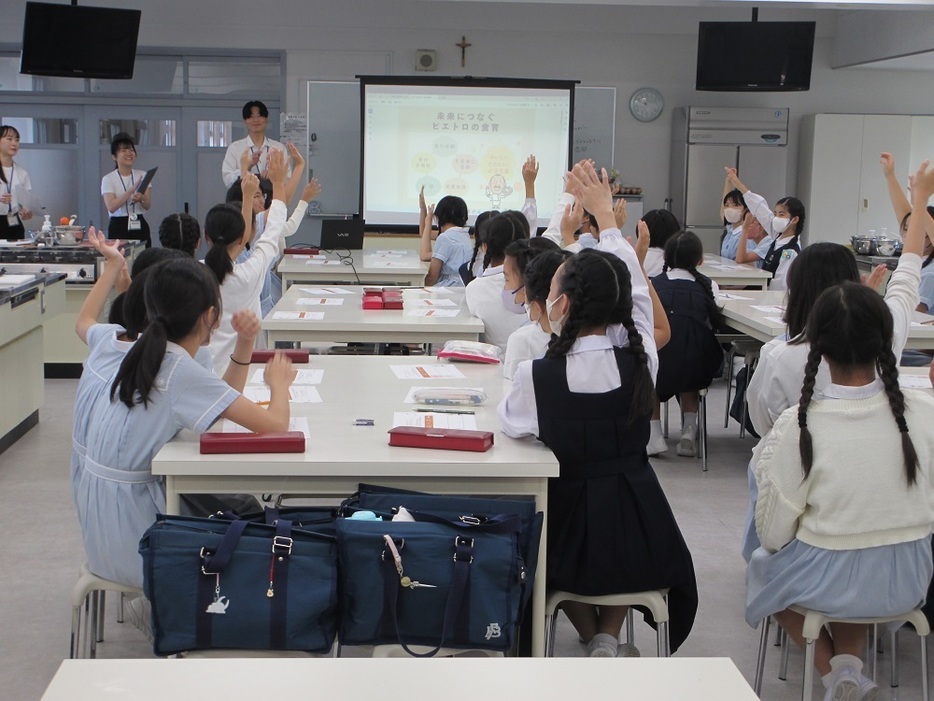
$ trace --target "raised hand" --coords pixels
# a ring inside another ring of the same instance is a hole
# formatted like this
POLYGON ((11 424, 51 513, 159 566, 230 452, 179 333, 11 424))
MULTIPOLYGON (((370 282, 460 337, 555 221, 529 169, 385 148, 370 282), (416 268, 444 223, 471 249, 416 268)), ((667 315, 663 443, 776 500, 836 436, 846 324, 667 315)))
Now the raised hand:
POLYGON ((534 155, 530 155, 523 165, 521 171, 523 180, 526 186, 527 187, 535 182, 539 169, 539 164, 534 155))
POLYGON ((88 240, 91 244, 105 259, 109 263, 118 263, 126 268, 126 261, 122 249, 124 242, 120 240, 108 240, 102 230, 96 230, 92 225, 88 232, 88 240))
POLYGON ((257 315, 252 311, 247 309, 243 309, 235 313, 231 319, 232 327, 239 338, 252 343, 261 330, 261 322, 257 315))
POLYGON ((738 189, 742 191, 744 190, 744 186, 742 182, 738 177, 736 169, 732 167, 725 167, 726 178, 727 180, 733 188, 738 189))
POLYGON ((418 200, 420 213, 424 215, 427 211, 426 203, 424 195, 424 185, 422 185, 419 191, 418 200))
POLYGON ((565 210, 560 223, 560 228, 563 245, 566 247, 574 242, 574 235, 578 229, 583 215, 583 208, 579 201, 576 200, 572 205, 566 205, 565 210))
POLYGON ((912 180, 912 199, 915 205, 919 203, 925 206, 932 195, 934 195, 934 167, 929 167, 931 161, 925 160, 919 167, 912 180))
POLYGON ((286 156, 278 149, 271 149, 268 158, 268 177, 273 182, 274 188, 277 184, 284 188, 287 175, 287 169, 286 156))
POLYGON ((322 189, 320 184, 317 178, 311 178, 308 183, 304 188, 301 194, 301 199, 306 202, 309 202, 315 199, 320 193, 322 189))
MULTIPOLYGON (((637 239, 633 246, 640 264, 643 265, 650 243, 650 233, 648 227, 644 221, 640 219, 636 226, 637 230, 637 239)), ((629 240, 632 245, 631 237, 629 240)))
POLYGON ((283 353, 277 352, 271 360, 266 365, 264 371, 264 380, 272 391, 280 390, 285 391, 292 383, 297 375, 297 371, 293 369, 291 360, 283 353))
POLYGON ((627 202, 625 198, 619 198, 613 208, 614 215, 616 222, 618 228, 622 229, 627 220, 627 202))
POLYGON ((867 286, 874 290, 879 290, 880 287, 885 279, 888 269, 885 264, 880 264, 875 266, 870 273, 862 273, 860 276, 862 284, 867 286))
POLYGON ((250 172, 246 172, 241 177, 241 182, 242 202, 252 202, 253 197, 259 190, 260 185, 258 177, 254 174, 250 172))
POLYGON ((287 142, 286 146, 290 157, 293 162, 293 168, 301 168, 305 162, 300 150, 291 142, 287 142))
POLYGON ((882 152, 880 155, 880 163, 882 167, 883 174, 887 177, 894 174, 895 162, 894 158, 890 152, 882 152))
POLYGON ((606 221, 615 223, 612 200, 606 170, 602 168, 601 175, 598 175, 590 161, 583 164, 576 164, 568 176, 568 183, 576 197, 581 200, 583 207, 595 216, 602 229, 612 225, 601 222, 601 217, 605 217, 606 221))

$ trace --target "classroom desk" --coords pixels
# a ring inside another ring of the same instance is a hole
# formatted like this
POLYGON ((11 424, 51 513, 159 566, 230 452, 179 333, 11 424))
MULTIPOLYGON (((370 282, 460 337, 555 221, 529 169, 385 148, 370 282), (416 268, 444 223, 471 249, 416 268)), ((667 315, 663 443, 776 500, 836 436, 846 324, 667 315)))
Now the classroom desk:
MULTIPOLYGON (((424 365, 439 362, 433 358, 388 356, 312 356, 311 364, 297 366, 324 369, 323 379, 318 388, 323 404, 292 404, 292 416, 307 416, 311 434, 304 454, 254 454, 200 455, 197 435, 185 431, 161 449, 152 462, 152 474, 165 475, 167 513, 178 513, 180 493, 283 493, 345 498, 355 492, 360 482, 441 493, 512 495, 534 496, 538 509, 546 512, 548 478, 559 476, 558 463, 553 453, 533 438, 515 440, 501 434, 495 408, 512 384, 503 378, 501 365, 456 364, 466 379, 399 380, 389 367, 393 365, 424 365), (483 453, 390 447, 387 434, 394 411, 411 411, 416 405, 402 403, 409 389, 415 385, 482 387, 489 398, 476 411, 477 428, 495 432, 495 447, 483 453), (374 427, 352 426, 356 418, 375 419, 374 427)), ((544 627, 545 538, 543 533, 539 564, 533 595, 533 655, 543 655, 544 627)))
MULTIPOLYGON (((772 305, 784 306, 785 292, 765 292, 754 290, 727 291, 726 295, 750 298, 746 300, 740 299, 725 299, 721 296, 716 302, 721 305, 723 314, 730 326, 755 339, 766 342, 786 332, 786 327, 779 314, 770 314, 751 308, 755 306, 772 305)), ((913 316, 913 323, 909 330, 906 349, 934 349, 934 316, 915 312, 913 316)))
POLYGON ((64 660, 41 701, 129 701, 164 701, 168 699, 219 698, 309 698, 379 699, 383 701, 474 701, 491 697, 546 701, 557 699, 606 697, 608 689, 624 698, 675 701, 692 698, 726 701, 758 701, 753 691, 729 658, 630 658, 596 662, 588 658, 490 658, 369 659, 359 658, 290 659, 160 659, 64 660))
POLYGON ((262 321, 262 328, 267 332, 270 345, 274 342, 323 342, 428 343, 437 344, 452 339, 477 341, 484 328, 483 322, 469 313, 464 302, 464 288, 446 288, 444 293, 435 295, 418 288, 404 290, 404 310, 363 310, 362 305, 363 287, 342 285, 340 289, 349 290, 353 294, 329 294, 309 293, 307 289, 320 289, 320 286, 293 285, 286 291, 271 313, 262 321), (416 309, 416 300, 432 298, 455 301, 459 311, 457 317, 417 317, 408 314, 416 309), (275 319, 275 312, 324 312, 323 320, 295 319, 275 319), (327 297, 344 300, 340 305, 308 305, 298 303, 303 298, 327 297))
POLYGON ((757 286, 764 292, 772 275, 752 265, 746 264, 738 264, 731 260, 718 255, 704 253, 704 262, 697 270, 721 286, 757 286))
POLYGON ((405 249, 366 249, 340 252, 345 261, 353 260, 353 265, 342 262, 336 253, 320 253, 327 257, 324 261, 300 254, 284 255, 277 268, 283 280, 283 285, 285 289, 296 282, 328 284, 344 283, 370 285, 422 285, 428 272, 429 264, 420 260, 417 250, 405 249))

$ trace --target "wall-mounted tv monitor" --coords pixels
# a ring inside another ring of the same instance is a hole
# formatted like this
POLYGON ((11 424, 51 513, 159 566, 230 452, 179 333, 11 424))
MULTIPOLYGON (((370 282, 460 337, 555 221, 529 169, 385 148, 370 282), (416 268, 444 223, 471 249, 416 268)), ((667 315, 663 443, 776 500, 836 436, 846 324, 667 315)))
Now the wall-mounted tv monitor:
POLYGON ((415 230, 418 222, 418 193, 422 186, 429 205, 446 195, 456 195, 467 201, 470 224, 481 211, 520 209, 526 199, 521 170, 527 157, 533 153, 541 166, 535 185, 539 226, 546 226, 563 187, 563 178, 571 162, 574 82, 488 78, 430 78, 391 76, 361 76, 361 213, 368 226, 390 230, 415 230))
POLYGON ((696 83, 696 89, 706 91, 762 91, 766 92, 803 91, 810 89, 810 82, 815 31, 815 22, 701 22, 699 26, 696 83))
POLYGON ((20 72, 27 74, 81 78, 130 79, 133 75, 141 11, 35 2, 27 2, 26 7, 20 72))

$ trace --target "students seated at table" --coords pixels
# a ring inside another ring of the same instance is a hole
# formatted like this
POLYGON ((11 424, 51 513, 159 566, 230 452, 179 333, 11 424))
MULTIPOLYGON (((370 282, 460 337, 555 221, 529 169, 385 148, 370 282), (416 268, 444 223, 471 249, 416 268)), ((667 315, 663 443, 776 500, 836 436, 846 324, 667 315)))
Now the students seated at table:
POLYGON ((516 289, 515 302, 523 304, 529 321, 509 336, 503 361, 503 375, 508 379, 512 379, 519 362, 543 357, 547 344, 551 337, 551 329, 545 313, 545 303, 553 276, 560 264, 572 253, 562 250, 550 240, 538 237, 514 242, 507 247, 504 268, 506 289, 516 289))
POLYGON ((505 284, 504 266, 507 247, 515 241, 526 240, 526 231, 511 217, 505 214, 497 214, 484 222, 485 235, 482 247, 483 269, 481 276, 473 280, 465 288, 465 302, 470 313, 485 322, 481 341, 499 346, 504 351, 509 336, 527 322, 524 305, 515 298, 519 288, 506 289, 505 284))
POLYGON ((749 190, 738 177, 735 168, 726 167, 726 176, 730 183, 741 192, 748 209, 746 219, 753 217, 759 221, 768 236, 752 251, 747 252, 748 230, 745 226, 739 240, 735 259, 737 263, 754 263, 761 261, 761 268, 771 273, 773 277, 769 284, 769 290, 783 291, 788 288, 786 279, 788 268, 801 250, 800 238, 805 222, 805 207, 801 201, 793 197, 784 197, 777 202, 773 213, 764 197, 749 190))
POLYGON ((420 237, 420 260, 430 263, 429 270, 425 278, 425 286, 464 286, 458 269, 470 259, 472 248, 466 224, 468 216, 468 209, 464 200, 459 197, 449 195, 442 198, 437 204, 426 208, 424 217, 420 216, 421 223, 420 237), (433 247, 431 239, 433 220, 437 220, 439 233, 433 247))
MULTIPOLYGON (((273 184, 274 198, 269 210, 269 217, 262 235, 254 242, 251 257, 241 262, 235 262, 244 250, 250 234, 241 213, 235 206, 228 204, 217 205, 209 210, 205 220, 204 233, 211 247, 205 257, 205 263, 217 276, 224 302, 218 330, 213 336, 210 346, 216 371, 220 372, 226 365, 233 351, 235 336, 230 320, 234 311, 248 309, 261 316, 260 295, 268 270, 279 253, 279 241, 286 219, 286 207, 284 202, 286 173, 285 160, 279 151, 274 150, 269 157, 269 172, 273 184)), ((244 201, 251 202, 260 184, 255 176, 248 174, 242 180, 244 201)), ((263 343, 261 336, 258 343, 263 343)))
POLYGON ((250 402, 194 359, 198 349, 208 343, 220 317, 221 300, 219 287, 209 268, 191 259, 177 259, 162 263, 146 281, 145 296, 149 326, 128 351, 114 346, 114 326, 94 324, 83 330, 90 351, 76 398, 73 464, 73 489, 90 569, 99 576, 128 585, 142 586, 142 568, 137 549, 140 536, 165 509, 164 482, 150 473, 152 456, 182 428, 203 432, 222 416, 254 431, 283 431, 289 426, 288 388, 295 374, 288 359, 279 355, 264 373, 272 393, 268 409, 250 402), (84 383, 92 385, 92 392, 81 391, 84 383))
MULTIPOLYGON (((803 648, 803 616, 790 610, 792 604, 833 617, 849 619, 891 616, 905 613, 923 604, 932 574, 931 530, 934 525, 932 474, 934 459, 934 399, 922 392, 900 389, 893 345, 893 320, 888 307, 872 288, 848 281, 823 292, 812 307, 805 332, 809 350, 799 402, 782 413, 754 455, 754 472, 758 493, 754 523, 762 546, 753 552, 747 569, 746 620, 753 627, 772 614, 794 642, 803 648), (831 381, 818 392, 815 387, 820 364, 827 364, 831 381)), ((871 625, 831 623, 815 643, 815 666, 827 690, 825 700, 876 698, 878 685, 862 673, 862 656, 871 625)))
MULTIPOLYGON (((536 436, 554 452, 560 463, 560 476, 548 481, 547 587, 584 595, 600 595, 669 588, 671 647, 676 650, 688 635, 696 613, 697 595, 692 561, 668 503, 645 454, 653 394, 647 354, 632 317, 632 299, 627 267, 620 264, 618 273, 607 257, 594 251, 584 251, 567 259, 554 274, 545 307, 553 335, 544 358, 520 363, 510 392, 497 409, 504 434, 514 437, 536 436), (630 310, 624 325, 630 338, 627 349, 615 347, 606 330, 620 307, 630 310)), ((629 607, 599 607, 565 601, 563 607, 593 657, 616 657, 618 636, 629 607)))
POLYGON ((659 369, 656 384, 656 401, 651 423, 651 433, 647 451, 650 456, 667 451, 667 445, 661 429, 660 404, 677 395, 683 417, 681 437, 677 449, 678 456, 695 457, 698 431, 699 390, 709 387, 723 363, 723 351, 714 333, 726 325, 715 300, 719 290, 717 284, 696 270, 703 262, 703 246, 696 234, 687 231, 675 234, 666 242, 664 266, 661 274, 651 280, 667 314, 672 338, 659 352, 659 369))
POLYGON ((661 274, 664 263, 664 252, 667 241, 682 229, 676 217, 670 211, 663 209, 654 209, 644 214, 642 220, 648 228, 650 236, 650 244, 643 265, 646 275, 651 278, 661 274))
POLYGON ((201 241, 201 229, 197 219, 186 213, 177 213, 165 217, 160 224, 158 232, 160 243, 163 248, 180 250, 193 258, 201 241))
MULTIPOLYGON (((822 241, 806 247, 790 267, 788 296, 784 316, 787 327, 787 334, 770 341, 762 347, 758 364, 747 389, 748 412, 758 434, 765 436, 781 414, 798 400, 810 349, 805 333, 807 320, 818 297, 824 290, 843 282, 859 282, 860 278, 852 252, 844 246, 822 241)), ((898 266, 891 276, 884 299, 893 320, 891 347, 895 357, 899 357, 907 341, 913 310, 917 304, 923 234, 921 221, 909 224, 898 266)), ((751 463, 749 472, 750 504, 742 550, 746 560, 759 545, 753 525, 751 509, 756 497, 751 463)), ((815 391, 820 392, 831 383, 827 364, 820 364, 814 381, 815 391)), ((917 197, 923 209, 929 196, 920 191, 912 196, 917 197)), ((869 278, 866 285, 875 289, 877 280, 869 278)))

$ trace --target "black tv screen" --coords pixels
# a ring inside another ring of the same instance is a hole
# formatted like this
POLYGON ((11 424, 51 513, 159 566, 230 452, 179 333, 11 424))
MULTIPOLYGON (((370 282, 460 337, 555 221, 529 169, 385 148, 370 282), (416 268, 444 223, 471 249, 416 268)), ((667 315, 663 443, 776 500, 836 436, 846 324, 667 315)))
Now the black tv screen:
POLYGON ((707 91, 803 91, 810 89, 810 81, 815 29, 815 22, 701 22, 699 26, 696 89, 707 91))
POLYGON ((133 75, 141 11, 33 2, 27 2, 24 22, 21 72, 27 74, 83 78, 130 79, 133 75))

